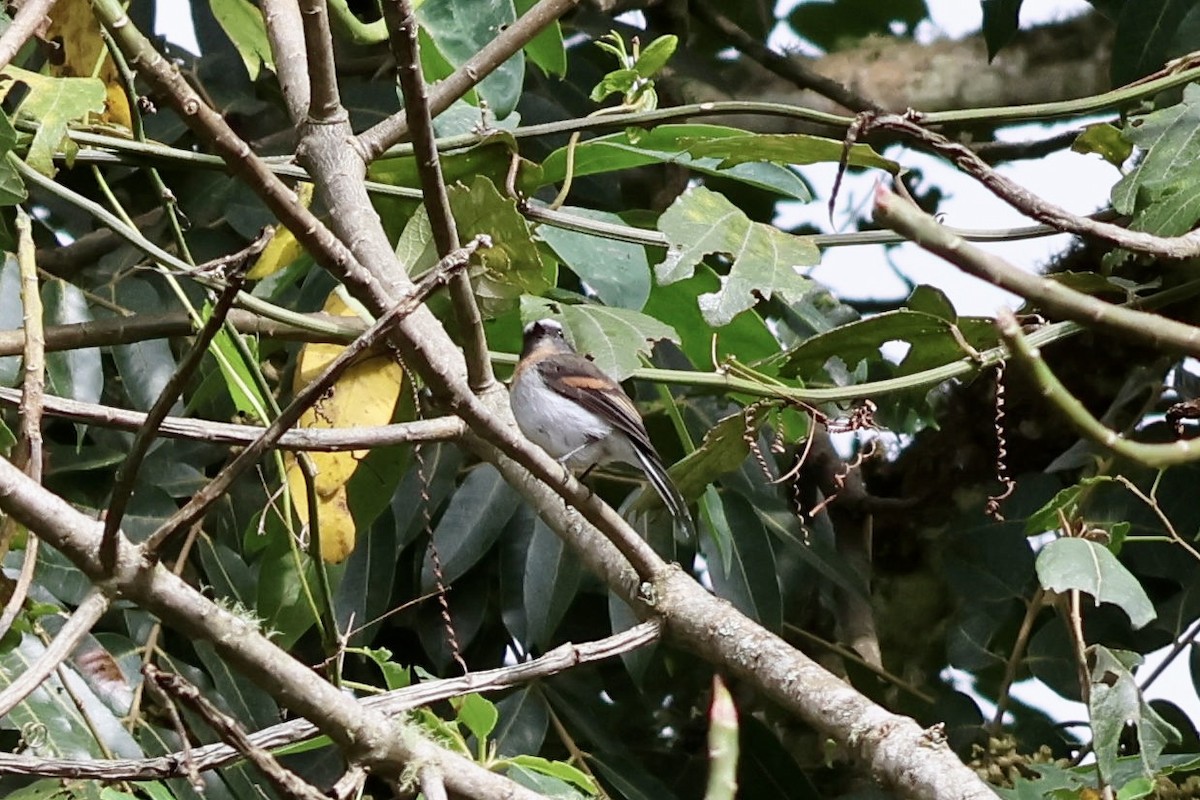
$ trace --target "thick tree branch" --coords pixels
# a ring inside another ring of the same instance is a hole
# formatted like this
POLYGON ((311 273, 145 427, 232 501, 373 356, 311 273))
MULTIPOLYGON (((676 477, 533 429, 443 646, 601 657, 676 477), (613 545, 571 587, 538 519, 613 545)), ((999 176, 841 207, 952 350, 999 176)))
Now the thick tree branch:
POLYGON ((303 119, 309 108, 311 93, 308 77, 308 67, 301 13, 297 4, 291 0, 263 0, 263 15, 276 73, 288 111, 290 119, 297 124, 303 119))
POLYGON ((533 800, 539 795, 427 740, 418 730, 365 707, 324 680, 272 643, 253 623, 216 605, 161 565, 147 562, 143 550, 120 537, 115 568, 109 576, 98 561, 101 526, 31 480, 7 461, 0 459, 0 506, 73 561, 107 595, 133 601, 185 635, 209 641, 224 660, 257 683, 286 708, 312 721, 342 749, 348 760, 396 777, 407 764, 429 764, 443 771, 449 789, 474 798, 506 797, 533 800))

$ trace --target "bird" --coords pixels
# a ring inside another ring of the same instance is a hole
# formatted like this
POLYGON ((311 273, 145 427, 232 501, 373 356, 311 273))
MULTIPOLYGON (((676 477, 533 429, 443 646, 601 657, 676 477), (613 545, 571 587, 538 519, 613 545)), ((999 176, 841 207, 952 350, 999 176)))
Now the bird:
POLYGON ((597 465, 618 462, 640 468, 684 532, 691 537, 696 530, 685 499, 672 481, 661 458, 651 442, 639 411, 620 385, 586 357, 578 353, 566 339, 562 325, 554 319, 540 319, 524 327, 523 348, 510 385, 510 405, 521 433, 570 470, 589 470, 597 465))

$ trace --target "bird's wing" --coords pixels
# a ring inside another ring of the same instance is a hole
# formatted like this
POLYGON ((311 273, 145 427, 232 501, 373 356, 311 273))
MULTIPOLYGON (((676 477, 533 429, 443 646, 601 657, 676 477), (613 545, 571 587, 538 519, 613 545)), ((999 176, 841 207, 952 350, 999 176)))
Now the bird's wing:
POLYGON ((638 410, 631 399, 626 395, 619 385, 583 356, 572 353, 541 361, 537 366, 540 374, 547 387, 603 418, 629 437, 637 449, 656 454, 638 410))

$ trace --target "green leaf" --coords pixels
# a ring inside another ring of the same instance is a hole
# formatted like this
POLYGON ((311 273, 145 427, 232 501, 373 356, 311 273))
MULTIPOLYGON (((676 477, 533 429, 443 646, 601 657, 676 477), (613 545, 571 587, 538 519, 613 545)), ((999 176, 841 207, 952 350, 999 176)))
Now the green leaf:
MULTIPOLYGON (((625 131, 595 138, 578 144, 575 149, 573 175, 577 177, 618 171, 656 163, 678 164, 701 173, 730 179, 807 203, 813 198, 805 181, 789 168, 766 163, 721 167, 719 158, 697 158, 687 152, 686 141, 746 135, 744 131, 728 127, 700 124, 658 125, 649 131, 625 131)), ((542 173, 522 174, 522 190, 532 195, 541 186, 561 182, 566 176, 568 146, 551 153, 542 163, 542 173)))
MULTIPOLYGON (((0 330, 17 330, 24 327, 24 308, 21 296, 20 268, 15 253, 7 252, 0 267, 0 330)), ((0 385, 11 387, 20 382, 22 374, 21 366, 22 360, 20 355, 0 357, 0 385)))
POLYGON ((678 37, 674 35, 664 35, 658 37, 648 45, 641 49, 639 56, 633 67, 637 74, 644 79, 650 78, 664 66, 674 53, 678 45, 678 37))
POLYGON ((262 14, 259 9, 247 0, 209 0, 215 18, 233 43, 243 62, 251 81, 256 81, 263 66, 274 72, 273 58, 262 14))
MULTIPOLYGON (((436 43, 441 53, 457 68, 474 56, 498 34, 516 22, 516 15, 513 0, 497 0, 493 2, 472 4, 467 14, 459 0, 425 0, 417 10, 417 17, 421 26, 436 43)), ((476 91, 497 117, 502 119, 512 113, 520 96, 524 75, 524 55, 518 52, 489 74, 477 85, 476 91)))
POLYGON ((1088 494, 1094 486, 1103 483, 1111 483, 1113 479, 1108 476, 1098 476, 1080 480, 1077 484, 1063 489, 1056 493, 1054 497, 1026 519, 1025 532, 1026 536, 1061 529, 1060 511, 1069 520, 1073 519, 1079 512, 1078 504, 1080 499, 1088 494))
POLYGON ((1038 555, 1036 566, 1039 582, 1045 589, 1061 593, 1074 589, 1091 594, 1097 605, 1103 602, 1117 605, 1127 614, 1134 628, 1141 628, 1156 617, 1156 612, 1145 591, 1131 572, 1104 546, 1081 538, 1060 538, 1047 545, 1038 555))
POLYGON ((1170 47, 1184 19, 1195 6, 1195 0, 1137 0, 1137 2, 1126 2, 1117 20, 1110 70, 1112 86, 1125 85, 1158 69, 1173 55, 1170 47))
POLYGON ((1122 134, 1121 130, 1109 123, 1094 123, 1089 125, 1076 137, 1071 146, 1071 151, 1083 154, 1096 154, 1119 169, 1129 158, 1133 151, 1132 145, 1122 134))
POLYGON ((526 555, 523 585, 523 609, 526 619, 526 642, 544 648, 548 646, 553 635, 575 597, 583 578, 583 569, 573 550, 539 518, 534 521, 532 535, 526 555))
POLYGON ((1185 88, 1182 103, 1129 120, 1124 130, 1125 137, 1146 153, 1140 162, 1112 188, 1112 202, 1116 210, 1133 216, 1131 228, 1165 236, 1179 235, 1189 230, 1200 218, 1200 85, 1190 84, 1185 88))
POLYGON ((819 252, 809 239, 784 233, 770 225, 754 222, 724 197, 698 185, 681 194, 660 218, 658 225, 671 243, 665 260, 655 267, 658 281, 670 283, 691 277, 697 264, 708 254, 728 255, 733 262, 722 287, 716 293, 699 296, 699 305, 705 320, 713 326, 726 325, 739 313, 752 307, 760 296, 769 300, 776 292, 801 294, 812 284, 810 280, 800 274, 799 267, 815 265, 819 260, 819 252))
MULTIPOLYGON (((433 534, 433 542, 439 553, 444 584, 451 584, 485 556, 520 503, 519 496, 491 464, 483 464, 472 469, 452 497, 433 534)), ((426 592, 435 585, 432 561, 428 555, 424 561, 421 577, 421 586, 426 592)))
POLYGON ((797 5, 788 17, 789 23, 809 41, 825 50, 843 49, 851 46, 859 40, 872 35, 893 38, 906 31, 910 36, 917 23, 930 16, 924 0, 891 0, 883 4, 876 0, 832 0, 832 2, 804 3, 797 5))
POLYGON ((993 326, 985 321, 976 321, 970 327, 970 336, 962 330, 965 325, 948 322, 942 317, 906 309, 884 313, 844 325, 809 339, 788 353, 779 370, 781 375, 812 379, 822 375, 824 366, 830 357, 839 357, 850 370, 861 361, 880 362, 885 360, 880 350, 886 343, 896 341, 908 343, 911 347, 901 363, 906 374, 924 367, 957 361, 970 356, 970 351, 963 346, 964 342, 978 350, 995 343, 998 339, 993 326))
POLYGON ((613 94, 625 95, 631 91, 640 77, 634 69, 619 69, 608 73, 593 87, 589 99, 597 104, 613 94))
POLYGON ((599 794, 599 788, 588 775, 570 764, 558 761, 553 761, 534 755, 519 755, 506 760, 512 764, 537 772, 554 777, 579 789, 593 796, 599 794))
POLYGON ((731 543, 731 564, 725 569, 713 535, 700 534, 700 549, 707 561, 709 574, 716 594, 727 599, 740 611, 772 631, 779 631, 782 626, 782 597, 777 574, 776 563, 769 536, 753 508, 742 496, 732 492, 724 492, 719 494, 719 501, 710 505, 712 522, 731 543))
MULTIPOLYGON (((557 19, 545 27, 523 47, 525 54, 546 74, 565 78, 567 71, 566 49, 563 42, 561 26, 557 19)), ((515 12, 521 17, 534 6, 537 0, 515 0, 515 12)))
POLYGON ((386 687, 389 691, 409 686, 413 682, 410 668, 401 666, 394 661, 392 652, 384 648, 363 648, 358 651, 373 661, 379 668, 384 677, 386 687))
MULTIPOLYGON (((103 388, 103 377, 101 351, 96 346, 46 354, 48 390, 55 395, 91 403, 99 403, 103 388)), ((76 286, 59 279, 45 281, 42 290, 44 309, 44 322, 47 326, 89 322, 94 319, 83 291, 76 286)))
POLYGON ((213 644, 206 640, 197 640, 192 643, 197 655, 213 682, 214 692, 206 693, 208 698, 248 729, 255 730, 271 726, 279 721, 279 708, 268 693, 233 670, 231 666, 217 651, 213 644))
POLYGON ((557 777, 527 768, 521 765, 515 764, 506 769, 506 776, 518 784, 532 790, 541 796, 557 798, 564 800, 584 800, 585 796, 557 777))
MULTIPOLYGON (((537 231, 537 236, 551 247, 564 264, 582 280, 604 304, 639 311, 645 305, 651 290, 651 274, 645 246, 543 224, 537 231)), ((564 207, 562 211, 568 211, 577 216, 608 223, 625 224, 617 214, 583 208, 564 207)))
POLYGON ((739 412, 724 417, 706 432, 700 445, 670 468, 670 474, 683 496, 691 500, 703 494, 706 487, 723 475, 738 468, 750 453, 746 440, 747 431, 755 434, 765 419, 765 413, 753 414, 748 420, 746 413, 739 412))
POLYGON ((17 115, 39 123, 26 157, 27 165, 52 178, 56 170, 53 161, 54 152, 61 150, 66 153, 69 161, 77 148, 66 136, 67 128, 73 123, 86 121, 89 114, 101 114, 105 109, 105 85, 97 78, 58 78, 41 75, 10 65, 0 73, 0 99, 5 98, 17 82, 26 85, 30 91, 17 108, 17 115))
MULTIPOLYGON (((492 246, 478 251, 469 272, 481 310, 487 317, 494 317, 513 307, 523 293, 538 294, 551 286, 544 261, 525 219, 520 213, 515 201, 500 194, 493 183, 485 177, 476 175, 469 188, 460 184, 450 187, 448 194, 461 239, 465 241, 480 233, 492 236, 492 246)), ((410 217, 396 250, 402 254, 410 273, 420 272, 436 263, 438 258, 427 215, 423 207, 410 217)))
POLYGON ((554 302, 543 298, 526 296, 522 298, 521 307, 522 324, 545 318, 553 318, 559 321, 569 333, 576 351, 590 356, 600 369, 619 381, 625 380, 641 363, 640 355, 650 356, 654 342, 666 339, 678 344, 679 338, 674 329, 645 314, 625 309, 588 304, 574 305, 554 302))
POLYGON ((1019 12, 1023 0, 981 0, 982 10, 982 30, 987 47, 989 64, 998 52, 1013 39, 1019 28, 1019 12))
MULTIPOLYGON (((37 732, 37 737, 26 743, 27 754, 45 758, 90 759, 108 757, 141 758, 144 753, 122 725, 120 720, 80 677, 73 668, 67 667, 64 674, 69 675, 70 693, 63 686, 61 673, 55 673, 3 718, 3 728, 37 732)), ((24 635, 17 647, 0 655, 0 688, 5 688, 38 661, 45 658, 46 647, 35 635, 24 635)))
POLYGON ((17 143, 17 134, 7 114, 0 110, 0 207, 14 205, 25 200, 28 194, 23 180, 8 156, 17 143))
POLYGON ((451 703, 456 710, 456 721, 468 729, 478 742, 484 742, 495 728, 499 716, 495 705, 476 692, 452 698, 451 703))
MULTIPOLYGON (((783 164, 806 165, 821 163, 839 163, 845 149, 843 141, 805 134, 748 134, 740 131, 735 134, 725 132, 709 137, 687 137, 681 140, 681 145, 694 156, 701 158, 721 158, 720 168, 749 162, 765 161, 783 164)), ((868 145, 859 143, 851 146, 848 156, 848 166, 878 168, 897 176, 903 170, 898 163, 882 156, 868 145)))
POLYGON ((1180 741, 1180 733, 1159 716, 1142 695, 1131 669, 1142 662, 1140 654, 1094 645, 1092 649, 1094 664, 1091 671, 1091 689, 1089 699, 1089 713, 1093 735, 1093 744, 1101 777, 1106 782, 1112 781, 1122 747, 1122 739, 1127 724, 1135 726, 1142 779, 1154 780, 1158 771, 1158 758, 1167 744, 1180 741))
POLYGON ((499 715, 493 738, 497 754, 502 757, 540 751, 549 725, 549 710, 542 695, 535 685, 526 685, 507 695, 496 704, 499 715))

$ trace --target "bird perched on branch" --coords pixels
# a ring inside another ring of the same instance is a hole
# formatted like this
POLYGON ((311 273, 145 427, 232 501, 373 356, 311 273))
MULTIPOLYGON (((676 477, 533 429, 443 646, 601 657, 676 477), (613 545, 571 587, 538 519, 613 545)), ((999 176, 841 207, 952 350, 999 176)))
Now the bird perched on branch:
POLYGON ((685 500, 668 475, 665 465, 652 444, 638 410, 619 384, 573 348, 566 340, 562 326, 556 320, 544 319, 526 325, 522 353, 511 383, 510 401, 517 424, 526 437, 540 446, 567 468, 588 470, 597 465, 617 462, 632 465, 642 470, 677 522, 689 536, 695 532, 694 524, 685 500))

